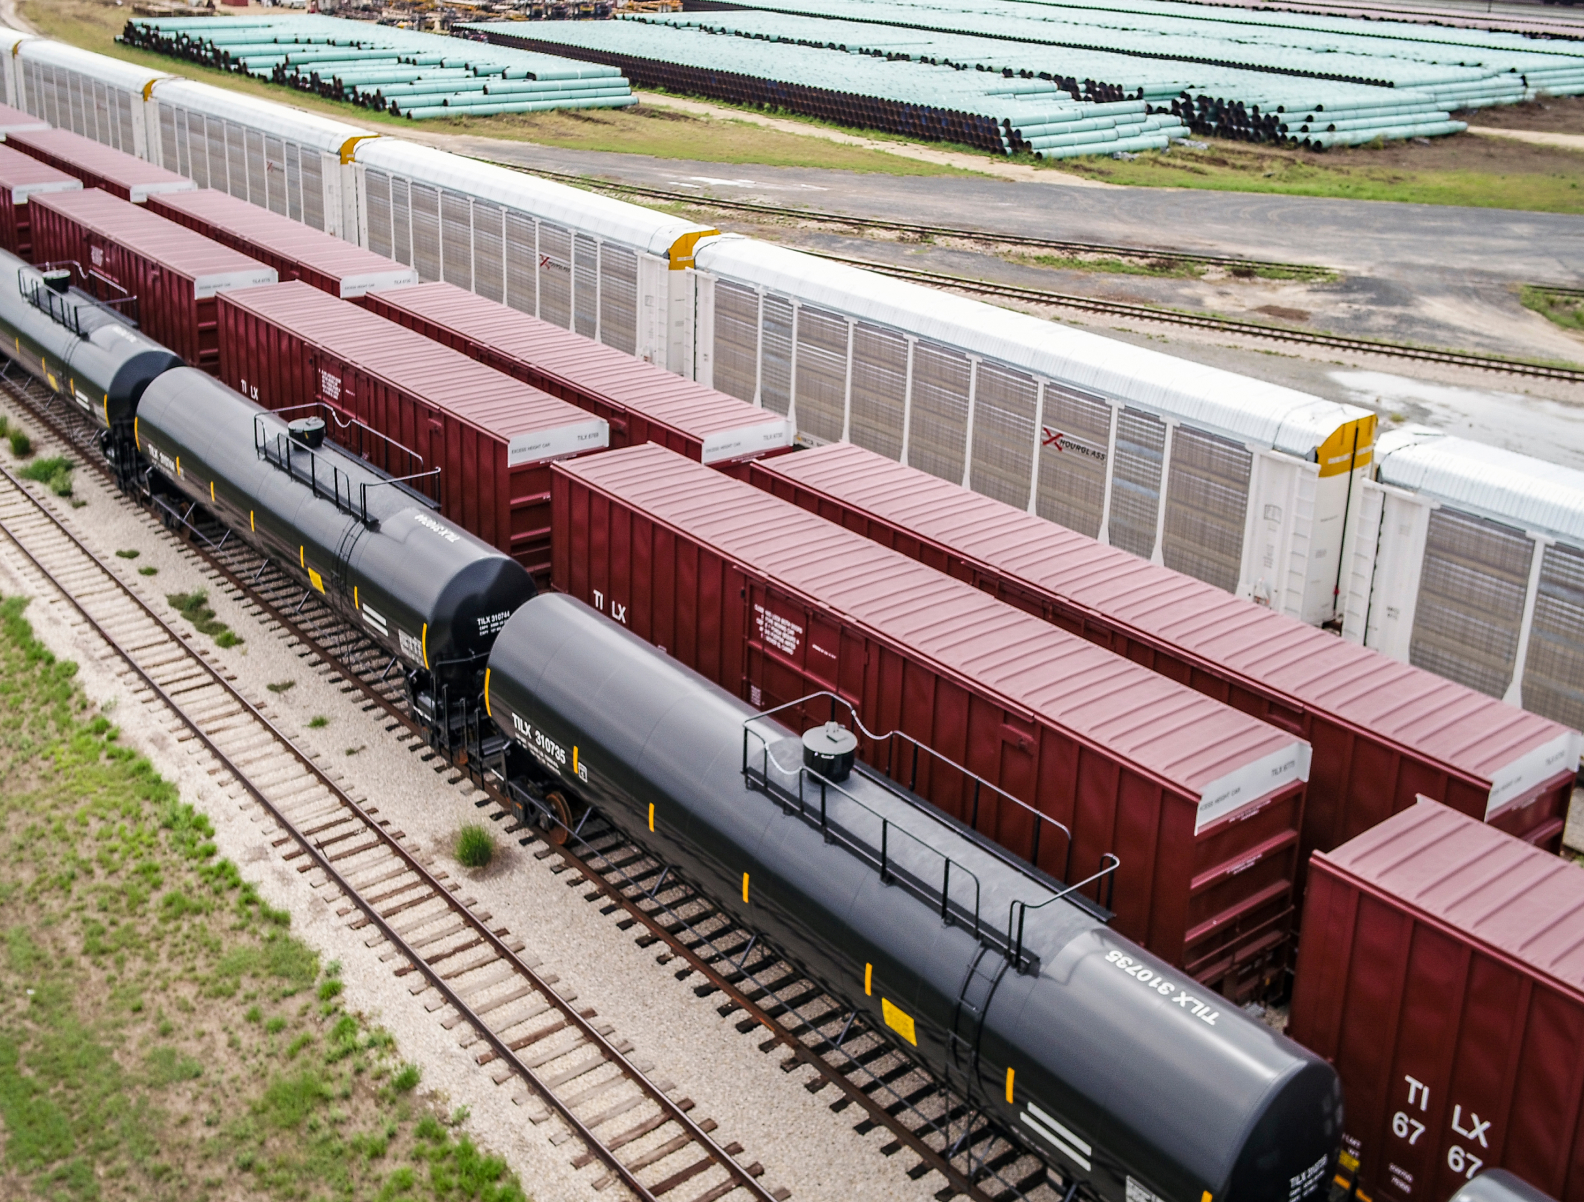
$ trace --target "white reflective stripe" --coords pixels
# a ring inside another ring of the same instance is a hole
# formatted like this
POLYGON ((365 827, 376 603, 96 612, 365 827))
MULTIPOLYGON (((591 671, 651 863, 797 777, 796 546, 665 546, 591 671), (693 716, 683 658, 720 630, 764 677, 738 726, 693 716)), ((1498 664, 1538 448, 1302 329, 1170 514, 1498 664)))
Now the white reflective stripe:
POLYGON ((1065 1139, 1082 1150, 1087 1155, 1093 1152, 1092 1146, 1087 1142, 1083 1140, 1058 1120, 1044 1111, 1036 1105, 1030 1103, 1027 1110, 1036 1118, 1054 1128, 1065 1139))
POLYGON ((1090 1145, 1076 1138, 1064 1127, 1031 1105, 1019 1118, 1070 1159, 1087 1171, 1093 1169, 1086 1153, 1091 1151, 1090 1145), (1078 1151, 1064 1140, 1054 1131, 1046 1126, 1044 1122, 1050 1122, 1063 1134, 1073 1139, 1084 1148, 1084 1154, 1078 1151))

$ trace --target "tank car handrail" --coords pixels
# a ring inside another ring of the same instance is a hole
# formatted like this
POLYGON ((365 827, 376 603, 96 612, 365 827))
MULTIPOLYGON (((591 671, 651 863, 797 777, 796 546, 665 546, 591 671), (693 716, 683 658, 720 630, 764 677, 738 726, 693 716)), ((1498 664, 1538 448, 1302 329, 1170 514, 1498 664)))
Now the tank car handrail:
MULTIPOLYGON (((342 511, 370 526, 378 526, 379 518, 370 516, 368 509, 368 490, 393 484, 428 504, 430 499, 409 486, 412 480, 438 478, 441 469, 437 467, 417 474, 367 481, 354 481, 352 476, 331 461, 329 482, 324 481, 318 472, 319 456, 309 447, 294 443, 288 431, 275 431, 272 439, 263 420, 273 413, 255 413, 254 425, 256 454, 300 483, 306 483, 316 497, 330 500, 342 511), (308 466, 306 473, 294 462, 293 449, 307 457, 308 466)), ((371 472, 379 470, 370 465, 371 472)))
POLYGON ((61 260, 32 264, 25 264, 17 269, 19 292, 32 306, 80 338, 89 336, 81 327, 80 314, 84 305, 100 309, 117 320, 137 329, 137 298, 119 285, 96 273, 87 272, 76 260, 61 260), (42 277, 44 272, 69 267, 85 284, 90 275, 112 285, 124 295, 111 301, 101 300, 74 287, 76 297, 58 293, 46 285, 42 277), (26 273, 32 273, 39 278, 28 281, 26 273), (125 305, 130 312, 117 307, 125 305))
POLYGON ((1022 952, 1026 915, 1031 910, 1039 910, 1055 902, 1064 900, 1074 893, 1104 877, 1110 876, 1106 907, 1108 910, 1114 895, 1114 873, 1119 869, 1121 861, 1114 853, 1106 852, 1101 855, 1101 867, 1087 878, 1066 887, 1044 901, 1032 906, 1020 899, 1015 899, 1009 904, 1008 941, 1011 952, 1010 958, 1019 972, 1023 971, 1022 952))
POLYGON ((1028 862, 1038 869, 1042 823, 1057 828, 1066 839, 1066 847, 1060 879, 1066 880, 1071 870, 1072 833, 1065 824, 1049 816, 946 756, 902 731, 896 730, 883 734, 872 732, 865 727, 851 702, 827 690, 822 690, 761 712, 760 717, 767 717, 821 698, 828 698, 832 703, 832 721, 835 717, 835 708, 838 704, 848 712, 854 729, 873 742, 886 743, 888 747, 887 762, 882 772, 900 783, 900 778, 894 771, 896 758, 891 749, 899 743, 906 743, 913 749, 907 788, 916 791, 920 751, 975 782, 968 826, 976 830, 981 794, 987 789, 1034 819, 1034 834, 1028 862))
MULTIPOLYGON (((317 400, 305 404, 273 410, 277 417, 289 422, 291 415, 305 413, 328 418, 339 431, 356 430, 361 437, 368 437, 407 458, 406 466, 410 469, 416 462, 418 471, 404 473, 383 473, 370 459, 368 451, 361 447, 354 447, 339 438, 333 439, 341 448, 370 464, 375 471, 390 475, 392 481, 401 481, 438 476, 439 468, 428 469, 424 458, 420 453, 351 416, 343 417, 341 412, 325 401, 317 400)), ((439 508, 439 500, 415 489, 408 489, 434 508, 439 508)))

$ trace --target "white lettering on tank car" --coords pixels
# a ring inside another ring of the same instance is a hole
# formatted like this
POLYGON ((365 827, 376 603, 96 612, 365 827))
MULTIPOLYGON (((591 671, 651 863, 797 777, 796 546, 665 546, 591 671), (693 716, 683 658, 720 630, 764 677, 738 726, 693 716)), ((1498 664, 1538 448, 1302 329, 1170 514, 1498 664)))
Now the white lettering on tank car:
POLYGON ((422 513, 416 513, 412 516, 415 523, 437 534, 449 542, 454 543, 460 540, 460 534, 422 513))
POLYGON ((144 452, 153 463, 170 475, 174 475, 176 470, 175 463, 171 457, 150 441, 144 438, 143 443, 144 452))
POLYGON ((1129 1175, 1126 1180, 1126 1202, 1165 1202, 1161 1197, 1129 1175))
POLYGON ((1211 1004, 1187 991, 1144 964, 1135 960, 1119 950, 1114 949, 1107 954, 1106 962, 1112 964, 1142 984, 1191 1014, 1208 1025, 1215 1026, 1220 1013, 1211 1004))
POLYGON ((1290 1178, 1289 1187, 1288 1202, 1297 1202, 1315 1192, 1322 1184, 1325 1174, 1328 1156, 1323 1155, 1319 1160, 1300 1173, 1290 1178))
POLYGON ((476 619, 480 636, 486 636, 498 633, 511 615, 512 611, 506 610, 476 619))
POLYGON ((421 664, 423 659, 423 650, 421 640, 404 630, 398 629, 399 643, 402 654, 414 661, 421 664))
POLYGON ((783 617, 756 604, 755 609, 756 622, 761 638, 773 648, 789 655, 796 654, 804 628, 783 617))
POLYGON ((1019 1119, 1064 1155, 1086 1171, 1091 1169, 1092 1146, 1078 1136, 1065 1125, 1036 1105, 1029 1103, 1019 1119))
MULTIPOLYGON (((546 767, 557 772, 565 770, 568 762, 568 755, 562 746, 514 712, 511 716, 514 731, 518 737, 518 741, 546 767)), ((587 778, 580 772, 580 777, 587 778)))

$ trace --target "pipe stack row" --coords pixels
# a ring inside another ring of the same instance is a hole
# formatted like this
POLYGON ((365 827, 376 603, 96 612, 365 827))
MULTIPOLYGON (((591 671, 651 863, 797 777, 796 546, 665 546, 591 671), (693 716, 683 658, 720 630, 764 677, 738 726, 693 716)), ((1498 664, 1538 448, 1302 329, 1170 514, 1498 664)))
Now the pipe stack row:
POLYGON ((137 18, 129 21, 121 40, 133 45, 411 119, 630 106, 638 102, 619 69, 490 46, 484 43, 319 16, 277 18, 183 19, 137 18))

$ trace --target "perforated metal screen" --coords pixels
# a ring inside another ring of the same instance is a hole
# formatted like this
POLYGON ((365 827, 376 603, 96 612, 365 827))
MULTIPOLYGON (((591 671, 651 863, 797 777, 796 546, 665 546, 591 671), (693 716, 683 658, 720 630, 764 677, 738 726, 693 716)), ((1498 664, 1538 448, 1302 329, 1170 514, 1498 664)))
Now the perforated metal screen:
POLYGON ((1111 502, 1108 525, 1109 541, 1113 545, 1145 558, 1152 557, 1158 518, 1160 491, 1166 435, 1166 424, 1154 415, 1129 408, 1121 411, 1118 418, 1111 502))
POLYGON ((1048 384, 1045 389, 1039 458, 1039 476, 1035 504, 1038 515, 1092 538, 1099 537, 1103 517, 1112 408, 1103 402, 1048 384))
POLYGON ((1584 550, 1558 544, 1545 548, 1525 662, 1522 690, 1523 707, 1578 729, 1584 729, 1584 550))
POLYGON ((1178 426, 1173 435, 1162 543, 1164 565, 1231 592, 1239 584, 1248 496, 1253 457, 1245 446, 1186 426, 1178 426))

